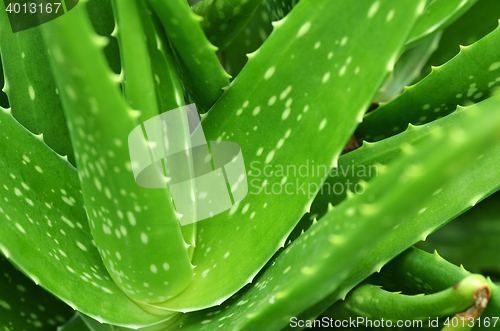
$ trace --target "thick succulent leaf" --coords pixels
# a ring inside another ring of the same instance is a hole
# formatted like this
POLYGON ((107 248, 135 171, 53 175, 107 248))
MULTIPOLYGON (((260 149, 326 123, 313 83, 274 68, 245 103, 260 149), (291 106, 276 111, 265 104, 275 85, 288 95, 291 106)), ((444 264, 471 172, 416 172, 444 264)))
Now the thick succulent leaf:
POLYGON ((139 0, 122 1, 112 0, 113 5, 117 18, 117 32, 121 53, 124 76, 123 86, 125 99, 132 109, 139 110, 141 114, 138 120, 142 122, 159 114, 151 59, 148 47, 148 39, 156 44, 156 40, 151 40, 153 36, 153 26, 144 2, 139 0), (150 30, 145 31, 144 25, 149 23, 150 30))
POLYGON ((432 254, 413 247, 411 247, 396 257, 382 268, 380 272, 372 275, 367 281, 381 286, 390 291, 400 291, 405 294, 411 295, 422 294, 430 294, 445 290, 459 282, 470 274, 464 267, 459 267, 443 259, 436 251, 432 254))
POLYGON ((278 21, 280 20, 288 14, 298 2, 300 0, 265 0, 267 7, 273 21, 278 21))
MULTIPOLYGON (((160 22, 156 16, 150 11, 148 11, 150 20, 153 24, 151 25, 147 18, 143 16, 144 27, 147 33, 148 46, 151 57, 151 62, 154 75, 154 80, 158 102, 159 111, 162 113, 178 108, 185 105, 181 81, 177 72, 173 52, 170 43, 160 22)), ((188 249, 188 253, 190 260, 194 252, 196 240, 196 231, 197 225, 195 221, 194 223, 183 225, 181 229, 185 242, 189 245, 188 249)), ((186 138, 189 134, 187 131, 187 122, 181 126, 184 130, 184 135, 186 138)), ((190 147, 190 139, 183 142, 190 147)))
POLYGON ((457 56, 441 67, 433 69, 432 73, 423 80, 415 85, 406 89, 404 93, 390 102, 382 105, 374 111, 367 114, 356 131, 356 137, 361 140, 376 141, 403 131, 409 123, 416 124, 426 123, 450 113, 459 105, 464 105, 474 102, 478 102, 490 96, 494 90, 500 85, 500 59, 498 52, 500 45, 500 28, 497 29, 471 46, 463 48, 457 56))
MULTIPOLYGON (((256 282, 220 307, 186 315, 180 321, 179 330, 210 330, 220 327, 230 330, 278 330, 289 323, 289 319, 333 291, 347 293, 346 288, 338 288, 343 279, 364 273, 363 278, 382 267, 381 261, 386 262, 404 249, 392 255, 372 255, 372 248, 381 245, 393 247, 393 234, 398 228, 415 226, 411 216, 417 215, 432 193, 476 162, 477 157, 491 150, 486 141, 500 145, 500 135, 497 131, 500 124, 500 114, 497 110, 500 101, 498 97, 493 103, 483 105, 469 112, 462 126, 455 126, 437 133, 424 145, 414 150, 389 167, 387 172, 371 182, 364 194, 354 196, 330 211, 301 236, 290 245, 265 269, 256 282), (360 272, 358 265, 364 265, 360 272)), ((413 228, 407 234, 419 235, 413 228)))
MULTIPOLYGON (((471 274, 462 267, 455 266, 445 260, 435 252, 434 254, 430 254, 415 248, 410 248, 385 266, 379 274, 375 274, 370 280, 375 282, 391 290, 402 290, 411 294, 422 293, 432 293, 438 291, 442 291, 460 282, 471 274)), ((494 322, 491 317, 497 317, 500 312, 500 288, 488 278, 488 284, 491 290, 491 294, 486 308, 481 317, 482 321, 485 317, 489 317, 491 322, 490 329, 494 322)))
POLYGON ((70 162, 75 164, 73 152, 64 114, 54 79, 51 73, 47 51, 42 39, 39 26, 13 34, 3 1, 0 5, 0 51, 2 55, 3 66, 5 73, 5 85, 3 90, 8 96, 13 116, 28 129, 35 134, 43 133, 46 143, 54 150, 61 155, 67 155, 70 162))
POLYGON ((0 326, 1 330, 10 331, 29 331, 35 329, 42 331, 54 330, 57 325, 63 323, 73 315, 74 311, 68 306, 35 284, 13 266, 0 254, 0 326))
POLYGON ((149 18, 153 23, 152 27, 144 17, 144 22, 145 28, 148 34, 148 44, 151 57, 157 96, 160 113, 166 112, 170 110, 178 108, 185 105, 181 81, 177 72, 173 52, 168 39, 160 22, 154 14, 150 12, 149 18))
POLYGON ((121 64, 119 48, 117 38, 112 34, 115 29, 115 21, 113 13, 111 1, 109 0, 88 0, 86 6, 90 20, 95 31, 98 35, 108 38, 109 42, 107 46, 104 47, 104 52, 111 68, 115 73, 120 74, 121 70, 121 64))
POLYGON ((240 144, 249 176, 249 195, 230 210, 198 223, 197 249, 193 257, 193 263, 196 267, 193 280, 184 292, 162 306, 170 309, 186 311, 219 304, 250 281, 284 242, 287 236, 308 208, 324 177, 301 177, 294 173, 269 177, 262 173, 262 167, 293 166, 297 168, 308 161, 330 167, 335 164, 345 144, 398 55, 404 39, 424 2, 406 1, 395 4, 389 1, 377 2, 378 6, 368 1, 338 4, 327 0, 317 1, 301 1, 287 18, 276 25, 273 32, 202 122, 208 140, 230 140, 240 144), (269 195, 271 186, 286 184, 297 185, 298 194, 269 195), (315 151, 303 141, 317 141, 318 147, 315 151), (393 10, 399 13, 388 20, 388 13, 393 10), (383 46, 377 42, 381 37, 387 39, 383 46), (332 17, 325 17, 324 12, 337 13, 332 17), (247 254, 251 246, 253 254, 247 254), (371 29, 374 24, 380 29, 371 29), (378 57, 370 56, 374 51, 378 57))
MULTIPOLYGON (((356 266, 354 270, 338 289, 318 304, 304 312, 298 319, 315 319, 319 314, 336 301, 344 297, 346 293, 371 273, 378 270, 388 261, 411 245, 426 238, 429 234, 467 210, 486 197, 500 188, 500 174, 497 170, 497 165, 500 160, 500 145, 496 144, 490 154, 486 153, 476 161, 474 165, 459 174, 445 186, 435 191, 427 205, 417 213, 406 216, 399 227, 395 229, 385 238, 381 238, 364 256, 356 266)), ((440 127, 457 126, 464 126, 472 115, 467 115, 474 107, 465 111, 457 112, 442 119, 421 127, 411 127, 407 132, 374 144, 367 145, 361 150, 346 154, 345 165, 352 164, 352 160, 360 160, 354 164, 358 170, 358 165, 365 167, 381 162, 383 164, 390 162, 402 152, 397 150, 397 146, 409 149, 424 139, 432 139, 430 133, 440 127), (354 159, 346 158, 352 154, 354 159), (357 158, 354 153, 359 153, 357 158)), ((482 110, 493 109, 499 110, 498 97, 486 100, 476 106, 480 105, 482 110)), ((343 178, 328 178, 332 185, 338 181, 345 183, 343 178)), ((338 201, 344 198, 334 194, 330 196, 338 201)), ((358 178, 354 175, 354 181, 360 182, 358 178)), ((370 178, 362 176, 363 181, 370 178)), ((317 206, 323 210, 325 207, 317 206)), ((485 114, 481 116, 490 116, 485 114)))
MULTIPOLYGON (((184 100, 182 86, 180 79, 175 66, 174 56, 169 42, 161 23, 155 15, 150 11, 148 11, 150 20, 153 22, 152 26, 146 17, 143 17, 144 27, 147 33, 149 51, 151 55, 152 67, 154 75, 154 79, 159 110, 162 113, 178 108, 185 105, 184 100)), ((197 225, 195 221, 194 223, 183 225, 181 229, 185 242, 189 245, 188 254, 191 260, 194 252, 196 239, 196 229, 197 225)), ((189 134, 187 131, 187 122, 181 126, 184 130, 184 135, 186 138, 189 134)), ((183 142, 190 147, 190 139, 183 142)))
POLYGON ((220 51, 224 50, 235 37, 244 30, 250 20, 263 0, 239 0, 235 1, 227 0, 212 0, 210 1, 202 1, 192 7, 192 11, 203 18, 201 22, 201 26, 210 42, 214 45, 218 47, 220 51))
POLYGON ((386 102, 392 99, 404 91, 404 87, 412 84, 420 74, 426 63, 429 58, 437 48, 441 37, 441 33, 437 33, 418 44, 406 50, 405 51, 398 60, 393 71, 375 98, 373 102, 386 102))
POLYGON ((248 60, 247 54, 251 53, 257 50, 267 38, 273 29, 269 15, 267 11, 264 1, 258 8, 256 12, 249 22, 247 26, 232 42, 225 50, 222 54, 224 66, 230 75, 236 77, 246 64, 248 60))
POLYGON ((168 1, 156 0, 147 0, 162 23, 178 57, 185 93, 189 99, 197 105, 197 109, 203 113, 207 111, 215 102, 219 98, 223 91, 222 89, 228 85, 230 76, 223 69, 215 53, 216 47, 209 43, 202 30, 199 22, 201 18, 192 12, 187 4, 184 0, 172 0, 168 1))
POLYGON ((132 298, 142 302, 161 302, 179 293, 190 281, 192 269, 180 228, 179 220, 168 189, 147 189, 136 184, 132 171, 127 143, 130 132, 139 125, 136 112, 127 108, 112 78, 112 74, 99 47, 98 38, 92 31, 82 5, 63 17, 43 25, 45 31, 44 37, 52 54, 51 63, 61 93, 70 132, 74 146, 85 205, 90 221, 92 234, 106 267, 116 284, 132 298), (69 65, 73 70, 66 70, 69 65))
POLYGON ((429 251, 437 250, 447 260, 455 264, 463 264, 465 268, 477 273, 500 275, 500 260, 491 257, 496 255, 500 250, 500 243, 498 239, 500 235, 500 193, 496 193, 483 201, 464 214, 429 236, 426 241, 418 243, 417 247, 429 251))
POLYGON ((429 318, 442 317, 463 313, 469 309, 476 306, 476 296, 486 294, 488 300, 491 289, 487 280, 483 275, 472 274, 467 276, 455 285, 436 293, 425 295, 407 295, 385 290, 380 286, 367 283, 358 286, 349 293, 344 301, 340 301, 331 307, 323 314, 336 320, 355 319, 361 317, 372 320, 377 319, 391 320, 395 324, 399 321, 413 320, 419 320, 428 325, 429 318))
MULTIPOLYGON (((140 121, 145 120, 164 112, 183 106, 184 102, 182 87, 175 66, 172 52, 164 31, 157 19, 150 11, 143 0, 136 0, 132 1, 112 1, 118 18, 118 27, 116 33, 121 41, 122 56, 124 64, 124 85, 125 97, 131 107, 141 111, 140 121)), ((196 224, 192 223, 182 227, 182 233, 185 240, 190 246, 188 252, 191 258, 194 251, 196 230, 196 224)), ((186 137, 190 134, 185 132, 186 137)))
POLYGON ((444 64, 458 54, 460 50, 459 45, 469 46, 479 40, 494 30, 498 25, 498 19, 500 19, 500 2, 495 0, 482 0, 476 2, 476 4, 454 23, 444 30, 438 49, 431 57, 427 63, 425 69, 422 73, 421 79, 431 72, 431 66, 435 66, 444 64))
POLYGON ((110 323, 132 326, 149 325, 160 321, 164 318, 148 314, 128 298, 112 281, 93 242, 84 208, 77 171, 70 164, 50 150, 39 137, 35 137, 18 123, 6 111, 0 111, 0 165, 3 170, 0 174, 0 219, 2 231, 0 231, 0 248, 3 253, 36 283, 53 294, 72 307, 100 320, 110 323))
MULTIPOLYGON (((438 128, 445 128, 459 123, 467 108, 461 108, 454 113, 446 117, 433 122, 428 125, 416 126, 410 125, 406 131, 390 138, 376 143, 370 143, 364 142, 360 148, 344 155, 339 158, 338 166, 331 170, 320 191, 315 198, 311 206, 309 213, 305 215, 289 237, 292 241, 304 230, 308 228, 313 220, 322 217, 327 211, 329 204, 335 206, 344 200, 348 196, 349 191, 353 194, 364 194, 364 183, 378 176, 385 167, 404 154, 401 146, 407 144, 417 146, 430 138, 432 131, 438 128)), ((488 186, 481 196, 483 197, 498 185, 498 181, 492 181, 493 186, 488 186)), ((465 211, 461 205, 455 215, 451 213, 448 217, 452 217, 465 211)), ((492 167, 496 159, 492 159, 488 169, 492 167)), ((474 195, 479 194, 475 190, 474 195)), ((468 204, 464 208, 469 208, 468 204)))
POLYGON ((470 9, 475 4, 477 0, 434 0, 430 2, 418 23, 413 30, 406 44, 414 44, 429 35, 445 28, 451 24, 470 9))

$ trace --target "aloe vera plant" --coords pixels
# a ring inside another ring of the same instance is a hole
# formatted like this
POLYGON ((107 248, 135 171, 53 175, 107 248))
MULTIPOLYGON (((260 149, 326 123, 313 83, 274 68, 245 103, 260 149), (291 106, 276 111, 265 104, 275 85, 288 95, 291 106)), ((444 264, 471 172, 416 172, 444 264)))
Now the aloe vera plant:
MULTIPOLYGON (((58 18, 22 32, 12 32, 4 3, 0 3, 0 51, 5 95, 0 95, 0 329, 8 331, 27 330, 99 331, 126 330, 280 330, 303 328, 327 321, 331 327, 350 319, 384 319, 388 321, 422 321, 446 329, 500 327, 500 293, 495 283, 500 267, 494 234, 484 247, 475 241, 470 247, 485 259, 477 260, 466 251, 452 249, 457 245, 466 247, 467 236, 446 237, 446 222, 482 241, 481 223, 498 229, 498 196, 488 197, 500 189, 500 82, 499 31, 500 7, 484 1, 367 0, 351 1, 311 0, 204 0, 191 5, 185 0, 86 0, 58 18), (226 210, 208 213, 201 207, 206 195, 200 178, 218 172, 222 185, 208 185, 231 202, 226 210), (465 24, 473 40, 451 59, 453 42, 465 24), (412 247, 430 235, 432 239, 420 248, 443 251, 445 257, 472 270, 476 274, 412 247), (137 169, 151 165, 158 185, 148 187, 137 169), (237 157, 219 159, 224 145, 236 147, 237 157), (178 156, 182 169, 171 170, 172 154, 178 156), (348 141, 363 146, 342 154, 348 141), (474 225, 462 222, 469 214, 475 215, 474 225), (196 153, 204 149, 203 165, 196 153), (188 183, 179 191, 179 178, 188 183), (239 161, 244 172, 234 172, 239 161), (479 16, 488 18, 471 26, 479 16), (158 117, 169 120, 156 126, 158 117), (437 58, 447 63, 432 63, 437 58)), ((366 320, 357 327, 372 329, 366 320)))

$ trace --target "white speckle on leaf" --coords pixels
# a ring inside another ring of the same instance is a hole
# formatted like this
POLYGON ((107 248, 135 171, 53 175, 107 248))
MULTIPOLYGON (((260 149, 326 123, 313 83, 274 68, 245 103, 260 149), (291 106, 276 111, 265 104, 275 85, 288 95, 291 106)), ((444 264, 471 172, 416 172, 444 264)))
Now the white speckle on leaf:
POLYGON ((323 130, 325 127, 327 123, 327 119, 326 118, 322 120, 319 126, 319 131, 323 130))
POLYGON ((370 6, 367 17, 368 16, 369 20, 370 19, 376 14, 380 7, 380 5, 379 1, 376 1, 370 6))
POLYGON ((34 100, 36 96, 35 93, 33 86, 30 85, 29 88, 29 95, 31 100, 34 100))
POLYGON ((267 156, 265 160, 266 165, 267 164, 271 162, 274 157, 275 152, 273 149, 267 156))
POLYGON ((500 67, 500 62, 496 62, 490 65, 492 66, 489 67, 489 71, 493 71, 499 69, 500 67))
POLYGON ((299 38, 308 32, 311 26, 311 22, 307 21, 309 22, 304 23, 300 28, 297 34, 297 38, 299 38))
POLYGON ((269 68, 266 72, 264 76, 265 81, 266 80, 272 77, 275 72, 275 67, 273 66, 274 67, 269 68))
POLYGON ((386 21, 388 22, 392 21, 392 18, 393 20, 395 14, 395 10, 393 9, 391 10, 390 10, 386 17, 386 21))
POLYGON ((292 109, 288 108, 284 110, 282 114, 282 120, 286 120, 288 118, 291 111, 291 110, 292 109))
POLYGON ((326 83, 330 78, 331 73, 329 72, 328 72, 323 76, 322 81, 322 83, 326 83))
POLYGON ((145 244, 149 243, 148 242, 148 237, 146 233, 141 233, 141 241, 145 244))

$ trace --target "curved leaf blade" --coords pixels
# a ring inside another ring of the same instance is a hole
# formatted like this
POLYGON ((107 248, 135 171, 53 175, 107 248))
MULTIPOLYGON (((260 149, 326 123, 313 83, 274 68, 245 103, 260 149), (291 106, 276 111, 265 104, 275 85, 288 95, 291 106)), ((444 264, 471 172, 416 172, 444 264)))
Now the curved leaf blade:
POLYGON ((54 55, 51 62, 55 77, 62 91, 62 98, 73 142, 75 147, 77 165, 82 169, 79 173, 85 206, 88 213, 92 234, 106 267, 116 284, 133 299, 144 303, 165 301, 179 293, 191 280, 192 268, 187 251, 187 245, 183 239, 178 218, 168 188, 151 190, 138 186, 134 179, 127 142, 129 135, 139 124, 136 113, 128 109, 112 79, 112 75, 87 18, 82 7, 74 10, 59 19, 44 25, 44 37, 50 50, 54 55), (73 68, 73 73, 66 70, 67 66, 73 68))
POLYGON ((500 57, 497 51, 500 47, 500 26, 497 29, 471 46, 463 47, 460 53, 454 58, 442 66, 434 69, 430 75, 415 85, 406 89, 400 96, 388 103, 382 105, 374 111, 367 114, 356 131, 356 137, 361 140, 377 141, 403 131, 409 123, 416 124, 427 123, 437 118, 447 115, 455 109, 457 105, 465 105, 483 100, 489 97, 500 84, 500 57))
POLYGON ((229 85, 229 76, 222 67, 215 53, 216 47, 209 43, 204 34, 199 22, 201 18, 192 12, 186 2, 182 0, 172 0, 168 1, 156 0, 148 0, 148 2, 161 21, 172 44, 178 57, 178 62, 180 66, 181 76, 184 86, 185 93, 190 100, 196 104, 199 111, 203 113, 209 110, 223 92, 223 88, 229 85))
POLYGON ((41 331, 53 330, 59 324, 63 323, 73 315, 73 310, 68 306, 51 295, 35 284, 12 265, 0 254, 0 269, 2 272, 0 276, 0 329, 8 331, 28 331, 35 327, 41 331))
POLYGON ((434 0, 428 5, 418 23, 413 30, 406 44, 414 44, 424 38, 445 28, 451 24, 457 19, 471 8, 475 4, 477 0, 434 0))
POLYGON ((35 134, 44 134, 45 141, 52 149, 61 155, 67 155, 70 162, 75 165, 74 155, 64 113, 59 96, 58 90, 50 69, 48 53, 43 41, 40 28, 36 27, 15 33, 11 29, 4 3, 0 3, 0 29, 1 33, 0 46, 6 83, 4 90, 8 96, 13 116, 29 130, 35 134))
POLYGON ((34 136, 5 111, 0 109, 0 165, 3 170, 0 174, 0 222, 2 230, 0 234, 0 250, 30 278, 42 287, 72 307, 96 319, 117 325, 140 326, 155 324, 166 318, 147 313, 128 298, 111 279, 94 244, 84 207, 78 175, 74 167, 51 151, 40 139, 34 136))
POLYGON ((188 311, 219 304, 249 282, 283 243, 288 234, 307 210, 324 178, 320 176, 303 178, 292 172, 287 176, 266 177, 261 170, 265 166, 293 166, 297 168, 308 160, 328 166, 335 164, 344 146, 400 51, 403 41, 419 14, 418 9, 423 2, 402 2, 397 4, 412 10, 399 10, 392 20, 387 21, 388 13, 395 8, 393 3, 381 2, 377 12, 370 11, 372 2, 342 2, 342 9, 338 10, 339 3, 327 1, 301 1, 287 18, 276 25, 273 32, 202 122, 208 140, 230 140, 240 144, 249 174, 249 195, 230 210, 198 223, 199 232, 193 263, 196 267, 193 280, 184 292, 161 306, 174 310, 188 311), (267 193, 273 185, 279 185, 283 182, 312 187, 310 192, 288 195, 267 194, 261 189, 267 185, 267 193), (395 30, 399 31, 382 46, 375 41, 395 30), (303 141, 320 141, 321 148, 313 150, 303 141), (338 13, 333 18, 324 16, 324 12, 338 13), (253 248, 255 254, 247 255, 248 246, 253 248), (371 30, 371 24, 377 24, 381 29, 371 30), (222 278, 231 280, 224 282, 217 282, 222 278), (361 10, 365 15, 356 15, 361 10), (375 51, 378 57, 370 56, 375 51), (332 97, 331 91, 338 91, 332 97))

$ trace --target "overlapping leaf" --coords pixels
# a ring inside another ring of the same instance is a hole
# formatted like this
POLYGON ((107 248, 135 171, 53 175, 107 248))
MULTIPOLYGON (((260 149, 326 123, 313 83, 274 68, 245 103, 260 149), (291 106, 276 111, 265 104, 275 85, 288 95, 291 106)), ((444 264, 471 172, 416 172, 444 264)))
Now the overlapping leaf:
MULTIPOLYGON (((434 199, 432 192, 448 187, 447 181, 456 180, 457 175, 475 163, 477 157, 492 149, 484 143, 489 140, 500 147, 500 136, 496 131, 500 123, 500 114, 496 111, 500 101, 499 97, 489 103, 470 111, 460 124, 434 134, 427 142, 389 167, 387 172, 369 184, 364 194, 355 196, 329 211, 303 235, 296 240, 277 256, 259 277, 256 282, 220 307, 185 316, 180 322, 179 329, 208 330, 223 326, 229 330, 278 330, 288 324, 291 318, 332 292, 343 297, 349 289, 346 284, 357 284, 372 272, 381 268, 386 262, 405 249, 411 237, 420 237, 421 233, 412 218, 416 215, 422 215, 434 199), (407 200, 411 193, 412 199, 407 200), (400 237, 401 241, 393 239, 400 237)), ((418 223, 431 223, 420 218, 418 223)))
POLYGON ((223 88, 229 84, 229 75, 225 72, 217 58, 215 53, 216 47, 209 43, 202 30, 199 22, 201 18, 192 12, 184 0, 173 0, 169 1, 151 0, 147 0, 158 17, 159 17, 174 48, 178 56, 178 61, 184 87, 185 93, 190 100, 196 104, 199 111, 204 113, 213 105, 223 92, 223 88))
POLYGON ((251 53, 257 50, 268 37, 272 30, 272 24, 266 8, 265 3, 262 3, 252 18, 249 22, 247 27, 239 34, 225 50, 222 54, 225 67, 229 74, 236 77, 246 64, 248 60, 247 54, 251 53))
MULTIPOLYGON (((299 319, 314 319, 331 304, 344 297, 346 293, 371 273, 378 270, 392 258, 412 244, 424 239, 435 230, 448 222, 500 188, 500 173, 495 169, 499 161, 500 145, 494 144, 490 153, 485 153, 478 158, 474 165, 456 176, 449 184, 435 191, 425 207, 417 213, 407 215, 400 225, 387 236, 381 239, 366 252, 346 281, 334 292, 315 306, 302 313, 299 319)), ((359 150, 359 165, 374 164, 371 162, 389 162, 402 152, 396 150, 398 145, 407 150, 411 150, 413 145, 424 139, 430 139, 425 137, 436 128, 450 126, 450 125, 463 127, 470 117, 466 115, 468 111, 461 111, 427 125, 416 128, 413 127, 404 133, 377 143, 368 145, 363 150, 359 150)), ((489 114, 494 113, 498 108, 498 101, 491 99, 478 104, 485 110, 490 109, 489 114)), ((335 183, 337 179, 333 178, 331 182, 335 183)), ((481 115, 487 117, 492 115, 481 115)))
POLYGON ((64 114, 54 79, 50 70, 48 53, 43 41, 39 27, 33 28, 16 33, 12 33, 4 3, 0 3, 0 30, 1 36, 0 45, 6 84, 2 90, 7 93, 13 116, 32 132, 36 134, 44 133, 44 138, 48 145, 61 155, 67 155, 70 162, 75 164, 72 147, 64 114))
POLYGON ((111 279, 93 242, 84 208, 77 171, 68 163, 52 151, 40 140, 25 129, 9 114, 2 110, 0 114, 0 165, 3 170, 0 174, 1 185, 0 190, 0 248, 3 254, 22 269, 31 279, 75 309, 79 310, 97 319, 120 325, 138 326, 156 323, 164 319, 147 313, 128 298, 111 279))
POLYGON ((473 6, 477 0, 435 0, 433 1, 429 1, 429 3, 418 23, 413 30, 407 42, 409 44, 413 44, 438 31, 445 28, 451 24, 473 6))
POLYGON ((418 244, 417 247, 425 250, 429 252, 436 250, 447 260, 457 265, 462 264, 469 270, 476 273, 491 274, 496 274, 500 273, 500 261, 491 257, 500 252, 500 244, 498 240, 500 233, 499 203, 500 193, 496 193, 483 201, 467 212, 429 236, 426 241, 418 244))
POLYGON ((457 56, 441 67, 434 69, 430 75, 415 85, 406 89, 404 93, 390 102, 382 105, 374 111, 366 115, 356 132, 356 137, 361 140, 376 141, 403 131, 407 127, 408 123, 419 124, 427 123, 435 119, 446 115, 453 111, 457 105, 464 105, 474 102, 478 102, 490 96, 500 84, 500 57, 497 50, 500 46, 500 28, 499 28, 471 46, 463 48, 457 56), (477 61, 478 57, 482 61, 477 61))
POLYGON ((99 38, 91 31, 90 24, 82 8, 77 8, 70 13, 43 26, 48 47, 52 54, 51 63, 61 94, 75 151, 86 210, 88 214, 92 233, 105 265, 115 283, 133 299, 143 302, 160 302, 176 295, 189 283, 192 272, 186 245, 183 239, 178 218, 168 189, 148 189, 138 186, 134 180, 127 143, 130 132, 141 123, 137 121, 137 114, 127 108, 117 88, 111 78, 112 74, 98 45, 99 38), (65 70, 69 66, 71 71, 65 70))
POLYGON ((214 45, 218 47, 220 51, 224 50, 239 33, 243 31, 259 6, 263 0, 239 0, 235 1, 225 0, 216 0, 214 1, 202 1, 192 7, 193 12, 202 17, 201 25, 209 41, 214 45))
POLYGON ((169 309, 187 311, 219 304, 251 280, 265 263, 283 244, 288 234, 306 211, 324 178, 323 176, 299 177, 297 173, 266 175, 277 167, 298 167, 309 162, 329 167, 335 164, 345 144, 398 55, 406 36, 419 14, 420 2, 403 2, 396 4, 388 1, 380 2, 378 8, 368 1, 339 3, 328 1, 301 1, 287 18, 276 25, 272 34, 253 56, 240 74, 202 122, 208 140, 232 140, 241 146, 248 173, 249 194, 245 199, 230 210, 200 222, 193 263, 196 267, 193 279, 185 291, 161 306, 169 309), (272 187, 282 187, 282 194, 270 194, 272 187), (400 6, 398 14, 388 18, 388 13, 400 6), (314 141, 317 147, 313 151, 306 141, 314 141), (382 37, 387 39, 383 46, 376 41, 382 37), (325 17, 324 12, 338 13, 332 17, 325 17), (304 89, 303 80, 308 80, 311 84, 304 89), (378 25, 379 29, 372 29, 371 25, 378 25), (378 53, 377 57, 370 56, 372 52, 378 53))
POLYGON ((500 17, 500 2, 493 0, 482 0, 476 2, 476 4, 455 22, 443 31, 443 35, 440 41, 439 47, 429 60, 421 78, 425 77, 431 70, 431 66, 435 66, 444 64, 458 54, 460 50, 459 45, 467 46, 476 42, 494 30, 498 25, 498 20, 500 17))
POLYGON ((68 306, 51 295, 38 286, 29 279, 8 262, 4 257, 0 255, 0 329, 7 331, 29 331, 35 328, 42 331, 54 330, 56 326, 64 322, 73 315, 73 310, 68 306))

